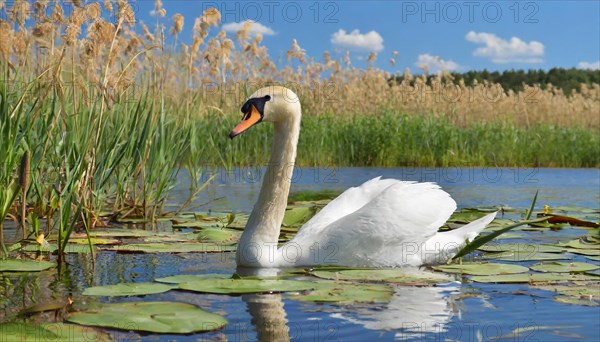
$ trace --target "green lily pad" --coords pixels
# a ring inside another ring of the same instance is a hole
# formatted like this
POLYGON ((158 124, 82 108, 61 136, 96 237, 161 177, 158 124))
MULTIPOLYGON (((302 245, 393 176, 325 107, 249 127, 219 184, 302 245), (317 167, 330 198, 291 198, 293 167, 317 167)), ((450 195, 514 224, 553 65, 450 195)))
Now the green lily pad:
POLYGON ((597 277, 581 275, 560 273, 538 273, 534 274, 528 273, 523 273, 519 274, 492 275, 484 276, 474 276, 470 278, 473 281, 483 283, 523 283, 546 282, 564 282, 577 281, 596 280, 599 278, 597 277))
POLYGON ((358 281, 369 282, 385 282, 416 286, 437 284, 447 282, 451 280, 448 276, 438 273, 429 272, 397 268, 395 269, 359 269, 325 270, 315 270, 309 273, 319 278, 334 280, 358 281))
POLYGON ((109 334, 100 330, 74 324, 58 323, 44 323, 40 325, 34 325, 26 323, 15 322, 0 324, 0 333, 3 341, 36 342, 42 340, 60 342, 80 342, 89 341, 108 342, 113 340, 109 334))
MULTIPOLYGON (((38 252, 55 253, 58 249, 58 245, 53 243, 46 246, 43 246, 35 244, 29 244, 22 247, 21 251, 34 252, 38 252)), ((67 244, 64 249, 64 253, 90 253, 90 245, 71 244, 67 244)), ((96 247, 92 246, 92 249, 96 250, 96 247)))
POLYGON ((227 294, 260 293, 274 293, 296 291, 303 291, 316 288, 315 283, 307 281, 281 280, 271 280, 245 279, 202 279, 180 284, 178 288, 196 292, 208 293, 227 294))
POLYGON ((95 237, 130 238, 134 238, 138 237, 151 236, 156 234, 151 231, 144 230, 138 229, 125 229, 109 228, 111 229, 96 230, 92 230, 89 235, 95 237))
POLYGON ((463 209, 460 211, 454 212, 448 220, 448 222, 466 224, 478 219, 492 212, 497 211, 497 209, 490 211, 483 211, 476 209, 463 209))
POLYGON ((487 275, 510 274, 524 273, 530 271, 527 267, 511 264, 489 263, 464 263, 462 264, 453 264, 433 267, 434 269, 446 272, 473 275, 487 275))
POLYGON ((566 296, 583 297, 587 297, 600 298, 600 288, 597 282, 588 282, 583 285, 534 285, 530 287, 541 290, 549 291, 561 295, 566 296))
POLYGON ((366 303, 386 303, 390 301, 394 292, 393 288, 384 284, 356 284, 341 282, 319 281, 316 288, 310 292, 294 295, 290 297, 293 300, 308 302, 330 303, 343 304, 366 303))
POLYGON ((330 190, 319 190, 315 191, 311 190, 305 190, 290 194, 288 198, 288 202, 312 201, 327 200, 332 200, 340 195, 340 191, 330 190))
POLYGON ((572 240, 566 243, 560 245, 564 246, 577 249, 596 249, 600 248, 600 243, 594 240, 585 238, 585 240, 579 239, 572 240))
POLYGON ((557 207, 552 207, 551 210, 554 211, 572 212, 591 213, 600 213, 600 209, 595 209, 582 207, 572 206, 559 206, 557 207))
POLYGON ((203 229, 197 233, 197 237, 199 241, 203 242, 236 243, 240 235, 238 231, 226 229, 203 229))
POLYGON ((174 288, 173 286, 157 283, 121 283, 113 285, 91 287, 84 289, 83 295, 94 296, 132 296, 154 294, 166 292, 174 288))
POLYGON ((583 255, 590 256, 600 256, 600 248, 593 249, 573 248, 568 248, 567 251, 568 252, 570 253, 583 255))
POLYGON ((579 305, 588 306, 600 306, 600 304, 596 301, 590 298, 579 298, 571 296, 558 296, 553 299, 556 301, 562 303, 579 305))
POLYGON ((316 211, 314 207, 310 206, 311 207, 297 207, 286 210, 283 220, 283 226, 299 226, 307 222, 311 217, 315 215, 316 211))
POLYGON ((202 220, 198 221, 195 221, 183 222, 175 224, 172 225, 173 228, 220 228, 224 226, 224 222, 222 223, 219 221, 211 221, 202 220))
POLYGON ((519 328, 512 330, 509 334, 501 336, 493 337, 492 336, 491 340, 503 340, 522 341, 527 339, 531 336, 537 332, 541 330, 552 330, 556 332, 560 332, 559 328, 560 329, 571 329, 580 328, 580 326, 543 326, 535 324, 530 324, 532 325, 519 328))
POLYGON ((600 256, 587 256, 586 254, 586 258, 590 260, 596 261, 600 261, 600 256))
POLYGON ((145 237, 143 239, 144 242, 149 243, 164 243, 187 242, 197 242, 197 237, 196 233, 192 232, 188 232, 184 233, 176 233, 168 235, 157 235, 145 237))
POLYGON ((39 261, 27 259, 0 259, 0 272, 34 272, 41 271, 55 267, 57 263, 45 261, 39 261))
MULTIPOLYGON (((510 239, 519 239, 525 237, 521 234, 515 233, 505 233, 495 238, 495 240, 510 239)), ((481 233, 484 235, 490 233, 485 231, 481 233)))
POLYGON ((186 334, 197 332, 217 330, 226 325, 227 321, 221 316, 207 312, 191 304, 171 302, 129 302, 125 303, 104 304, 99 307, 75 313, 68 317, 67 321, 83 325, 97 326, 125 330, 143 331, 157 333, 186 334))
POLYGON ((155 281, 166 283, 172 283, 176 284, 194 282, 199 280, 212 279, 231 279, 231 275, 223 274, 186 274, 182 275, 178 275, 160 278, 155 279, 155 281))
POLYGON ((182 243, 174 244, 152 243, 146 244, 132 244, 107 247, 103 249, 120 252, 137 253, 188 253, 199 252, 203 253, 210 252, 222 252, 235 251, 235 246, 219 244, 205 243, 182 243))
POLYGON ((558 246, 550 245, 534 244, 514 243, 509 244, 489 244, 483 245, 476 249, 487 252, 508 252, 533 253, 561 253, 566 251, 566 248, 558 246))
POLYGON ((540 272, 552 272, 556 273, 571 272, 581 272, 594 270, 600 268, 600 266, 588 263, 582 262, 553 262, 551 263, 544 263, 538 264, 531 266, 532 270, 540 272))
POLYGON ((532 252, 520 252, 506 251, 508 252, 496 253, 489 253, 482 256, 483 259, 492 260, 497 260, 517 262, 526 261, 556 260, 571 259, 563 254, 554 253, 532 252))
MULTIPOLYGON (((120 243, 120 241, 115 239, 101 238, 90 238, 91 244, 94 245, 107 245, 116 244, 120 243)), ((67 242, 74 244, 79 244, 88 245, 89 243, 87 238, 72 238, 67 242)))
POLYGON ((2 336, 2 339, 6 341, 38 341, 42 335, 43 336, 48 338, 54 340, 58 338, 53 332, 47 330, 40 326, 17 322, 12 323, 4 323, 0 324, 0 336, 2 336))

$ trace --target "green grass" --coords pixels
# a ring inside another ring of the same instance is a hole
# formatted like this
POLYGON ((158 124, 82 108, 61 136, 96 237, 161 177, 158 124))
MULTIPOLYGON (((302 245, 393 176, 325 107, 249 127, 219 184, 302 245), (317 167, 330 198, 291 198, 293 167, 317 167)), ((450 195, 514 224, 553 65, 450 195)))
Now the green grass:
MULTIPOLYGON (((600 133, 590 129, 575 127, 555 127, 542 124, 529 128, 517 127, 499 122, 481 123, 464 127, 453 124, 445 117, 436 118, 425 116, 385 113, 381 115, 361 116, 303 116, 297 161, 298 166, 374 166, 385 167, 408 166, 414 167, 475 166, 562 167, 600 167, 600 133)), ((197 162, 212 165, 266 165, 270 151, 271 131, 267 124, 260 124, 232 141, 227 138, 228 131, 237 123, 238 117, 224 117, 220 115, 210 115, 195 122, 197 132, 204 132, 202 141, 203 149, 197 162)))

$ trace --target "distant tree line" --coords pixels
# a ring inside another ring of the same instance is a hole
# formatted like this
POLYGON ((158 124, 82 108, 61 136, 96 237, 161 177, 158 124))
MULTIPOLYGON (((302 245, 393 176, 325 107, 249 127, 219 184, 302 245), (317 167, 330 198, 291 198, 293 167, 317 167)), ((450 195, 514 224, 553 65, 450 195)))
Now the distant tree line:
MULTIPOLYGON (((476 71, 468 71, 463 73, 455 72, 450 73, 457 84, 462 78, 467 86, 471 86, 475 80, 480 83, 484 81, 501 84, 505 91, 512 90, 517 92, 523 89, 523 83, 531 86, 538 85, 543 89, 549 83, 558 88, 562 89, 567 96, 574 90, 579 91, 582 84, 592 85, 593 83, 600 84, 600 70, 593 70, 572 68, 568 69, 562 68, 553 68, 547 71, 541 69, 517 70, 506 70, 501 72, 484 70, 476 71)), ((402 75, 397 75, 394 79, 399 82, 402 81, 402 75)), ((428 84, 433 77, 436 75, 428 75, 428 84)))

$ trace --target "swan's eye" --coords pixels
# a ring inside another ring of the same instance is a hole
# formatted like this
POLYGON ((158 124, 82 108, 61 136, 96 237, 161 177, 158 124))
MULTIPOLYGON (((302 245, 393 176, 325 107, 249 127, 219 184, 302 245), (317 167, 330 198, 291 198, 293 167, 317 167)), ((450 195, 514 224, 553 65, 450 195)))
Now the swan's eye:
POLYGON ((271 96, 269 95, 267 95, 264 97, 266 101, 267 101, 271 100, 271 96))

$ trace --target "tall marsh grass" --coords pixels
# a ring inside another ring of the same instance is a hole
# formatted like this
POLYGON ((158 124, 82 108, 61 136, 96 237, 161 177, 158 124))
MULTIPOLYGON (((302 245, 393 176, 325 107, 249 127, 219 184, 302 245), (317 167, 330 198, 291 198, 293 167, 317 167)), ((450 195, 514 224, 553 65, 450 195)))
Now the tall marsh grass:
MULTIPOLYGON (((336 116, 332 115, 310 116, 303 117, 296 164, 303 166, 381 166, 385 167, 404 166, 418 167, 500 166, 545 167, 600 167, 600 132, 579 127, 562 128, 546 124, 540 124, 530 128, 521 127, 500 122, 481 122, 462 127, 456 124, 449 117, 418 116, 392 112, 385 112, 376 116, 336 116)), ((239 118, 233 117, 225 118, 219 115, 208 115, 197 123, 196 130, 207 132, 202 161, 206 165, 225 165, 263 166, 267 164, 272 131, 267 127, 259 125, 232 142, 222 139, 239 118)))
MULTIPOLYGON (((287 62, 276 63, 262 44, 262 35, 250 35, 251 22, 233 36, 217 29, 222 17, 216 9, 209 9, 193 21, 176 12, 169 18, 160 0, 155 1, 156 22, 153 29, 135 18, 131 5, 125 0, 97 2, 72 1, 66 13, 61 2, 17 0, 11 3, 0 2, 0 51, 0 245, 3 220, 9 218, 21 223, 28 234, 38 234, 39 217, 46 220, 45 232, 58 231, 59 250, 64 248, 73 230, 86 230, 104 224, 104 217, 123 216, 153 217, 163 214, 165 201, 180 169, 186 169, 196 181, 203 166, 259 165, 265 163, 271 134, 267 127, 258 127, 233 143, 226 136, 239 118, 239 107, 247 94, 266 84, 283 84, 295 90, 302 99, 304 117, 298 159, 300 165, 444 166, 449 165, 517 165, 599 167, 600 86, 595 83, 567 96, 553 85, 525 86, 521 92, 506 92, 497 84, 484 83, 468 86, 444 73, 428 82, 426 75, 414 77, 407 70, 399 83, 388 72, 372 67, 363 70, 352 67, 349 52, 338 57, 326 52, 320 60, 308 56, 295 39, 286 55, 287 62), (192 25, 190 44, 181 43, 183 25, 192 25)), ((378 56, 372 53, 368 60, 373 63, 378 56)))

